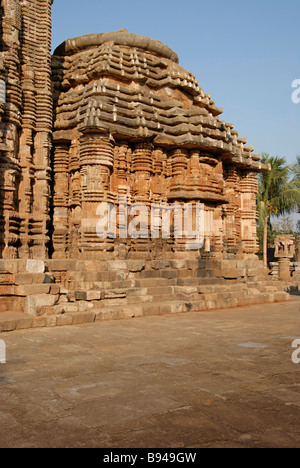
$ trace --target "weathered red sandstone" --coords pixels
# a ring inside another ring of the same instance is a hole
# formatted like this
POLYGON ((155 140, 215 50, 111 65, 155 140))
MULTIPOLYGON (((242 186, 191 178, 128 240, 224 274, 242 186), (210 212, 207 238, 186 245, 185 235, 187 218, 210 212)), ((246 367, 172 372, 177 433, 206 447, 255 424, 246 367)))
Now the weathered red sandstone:
POLYGON ((0 212, 1 216, 0 227, 0 256, 7 259, 22 258, 47 258, 49 241, 51 168, 50 163, 51 136, 53 116, 52 91, 50 62, 51 40, 51 0, 28 0, 24 2, 17 0, 1 0, 1 28, 0 81, 5 85, 6 91, 0 104, 0 212))
POLYGON ((113 33, 94 34, 69 40, 56 49, 51 61, 51 0, 1 0, 0 63, 0 268, 0 331, 40 326, 51 326, 154 314, 176 313, 288 299, 282 291, 287 285, 267 281, 257 257, 256 209, 257 173, 267 170, 232 125, 221 120, 222 111, 201 88, 194 75, 180 66, 176 53, 160 42, 121 30, 113 33), (169 239, 148 237, 139 239, 121 238, 122 220, 134 204, 183 205, 188 202, 205 204, 205 241, 202 249, 187 251, 185 239, 178 238, 173 230, 169 239), (100 239, 96 232, 97 208, 102 201, 112 203, 118 211, 117 238, 100 239), (127 200, 125 209, 121 200, 127 200))
MULTIPOLYGON (((205 204, 205 224, 206 250, 218 255, 233 253, 242 259, 257 253, 256 212, 257 172, 267 169, 260 164, 260 156, 253 155, 253 148, 248 147, 231 125, 219 119, 222 112, 200 87, 194 75, 179 66, 177 54, 162 43, 121 30, 114 33, 94 34, 66 41, 55 51, 52 63, 54 90, 55 115, 53 139, 54 149, 54 220, 53 245, 55 258, 92 258, 102 252, 116 250, 119 245, 109 245, 97 238, 95 225, 97 221, 96 210, 100 202, 107 201, 117 204, 120 196, 126 196, 129 203, 179 203, 200 201, 205 204)), ((158 251, 149 239, 137 242, 131 240, 126 243, 125 258, 130 257, 138 252, 143 256, 158 251)), ((168 256, 185 250, 185 243, 175 239, 161 247, 168 256)))

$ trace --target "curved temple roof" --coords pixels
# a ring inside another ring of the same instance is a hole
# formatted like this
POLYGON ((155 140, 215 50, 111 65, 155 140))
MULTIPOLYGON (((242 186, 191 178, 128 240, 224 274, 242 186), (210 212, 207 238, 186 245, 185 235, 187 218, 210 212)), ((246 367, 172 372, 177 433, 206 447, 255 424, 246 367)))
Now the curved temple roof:
POLYGON ((142 36, 130 33, 125 29, 115 32, 91 34, 67 40, 64 42, 55 50, 54 55, 58 55, 73 54, 79 51, 87 48, 100 46, 106 43, 111 42, 117 45, 121 45, 129 47, 133 47, 144 50, 144 51, 156 54, 160 56, 174 61, 175 63, 179 63, 178 55, 170 48, 166 45, 159 41, 142 36))

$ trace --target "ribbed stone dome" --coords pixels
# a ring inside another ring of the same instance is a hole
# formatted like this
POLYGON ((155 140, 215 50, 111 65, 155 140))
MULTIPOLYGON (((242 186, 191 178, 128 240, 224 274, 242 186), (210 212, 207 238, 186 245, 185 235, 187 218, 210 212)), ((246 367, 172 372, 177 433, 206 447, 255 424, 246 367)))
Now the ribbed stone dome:
POLYGON ((118 31, 105 33, 90 34, 80 37, 69 39, 61 44, 54 52, 55 55, 70 54, 83 49, 100 46, 111 41, 116 45, 120 45, 137 48, 171 60, 176 63, 178 63, 179 59, 176 53, 171 48, 159 41, 148 38, 143 36, 129 33, 126 28, 118 31))

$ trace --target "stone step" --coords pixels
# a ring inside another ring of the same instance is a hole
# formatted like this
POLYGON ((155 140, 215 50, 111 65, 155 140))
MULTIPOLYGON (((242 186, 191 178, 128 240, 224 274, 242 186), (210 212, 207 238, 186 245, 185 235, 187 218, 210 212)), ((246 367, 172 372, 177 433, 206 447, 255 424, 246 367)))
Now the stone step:
POLYGON ((19 272, 26 271, 26 260, 12 260, 0 259, 0 274, 4 273, 15 274, 19 272))
POLYGON ((27 285, 33 285, 33 284, 37 285, 48 284, 52 284, 55 282, 54 278, 51 274, 41 273, 19 273, 15 275, 15 284, 20 286, 27 285))
POLYGON ((15 275, 10 273, 0 273, 0 284, 5 285, 15 285, 15 275))
POLYGON ((278 292, 280 288, 279 288, 275 286, 264 286, 260 288, 261 292, 278 292))
POLYGON ((121 278, 118 277, 116 271, 76 271, 74 272, 68 272, 68 279, 71 284, 82 283, 109 282, 126 279, 123 274, 121 278))
POLYGON ((28 315, 33 316, 43 315, 43 308, 46 307, 53 307, 59 300, 59 294, 36 294, 26 297, 26 306, 25 311, 28 315))
POLYGON ((167 294, 158 294, 148 295, 144 294, 138 295, 132 295, 122 298, 114 298, 97 301, 81 301, 77 303, 69 304, 65 304, 65 310, 75 312, 78 310, 85 310, 89 307, 98 308, 115 308, 131 306, 134 307, 138 305, 142 307, 143 305, 150 306, 154 303, 156 307, 162 306, 168 303, 176 303, 185 304, 203 302, 214 308, 243 305, 267 302, 278 300, 287 300, 289 296, 285 293, 280 292, 272 293, 263 293, 258 290, 254 290, 240 289, 240 290, 206 294, 192 293, 187 294, 182 292, 170 292, 167 294))
POLYGON ((192 294, 188 295, 181 293, 175 293, 173 294, 159 295, 155 295, 151 296, 151 303, 159 303, 163 304, 170 301, 175 301, 186 302, 195 301, 199 300, 199 294, 197 293, 192 294))
POLYGON ((232 286, 231 286, 224 284, 215 284, 217 285, 211 284, 202 284, 202 281, 200 286, 194 286, 196 287, 199 294, 207 294, 214 293, 225 294, 231 291, 232 291, 232 286))
POLYGON ((170 295, 174 295, 175 291, 177 292, 177 286, 158 286, 156 287, 150 287, 146 288, 147 294, 150 296, 156 296, 163 295, 161 296, 170 295))
POLYGON ((22 313, 17 313, 13 311, 7 311, 5 312, 0 314, 0 332, 10 332, 15 330, 28 329, 33 327, 33 318, 29 317, 29 316, 22 313))
POLYGON ((177 279, 168 279, 158 278, 156 279, 129 279, 122 281, 112 281, 102 282, 98 281, 94 282, 88 282, 78 281, 70 283, 69 289, 86 291, 91 290, 102 290, 124 288, 130 289, 135 288, 159 287, 168 286, 173 286, 177 285, 177 279))
POLYGON ((70 284, 69 286, 69 290, 72 291, 94 291, 96 290, 101 291, 106 290, 123 289, 125 288, 129 290, 135 287, 135 281, 133 280, 124 280, 126 281, 104 282, 75 282, 70 284))
POLYGON ((196 277, 194 278, 182 278, 178 279, 177 284, 179 286, 228 286, 230 287, 235 284, 240 284, 240 281, 234 280, 230 281, 230 282, 225 280, 224 278, 218 278, 214 277, 210 278, 204 278, 196 277))
POLYGON ((176 281, 163 279, 158 280, 154 279, 145 279, 133 281, 118 282, 106 283, 80 283, 80 289, 74 292, 72 299, 72 293, 68 296, 71 301, 89 301, 118 300, 113 304, 117 305, 126 304, 125 298, 128 298, 128 303, 133 304, 142 300, 148 300, 152 302, 157 302, 167 300, 171 295, 175 299, 182 300, 197 299, 199 294, 209 295, 216 294, 215 298, 219 300, 235 297, 241 297, 245 295, 256 295, 262 293, 275 293, 285 289, 276 287, 282 284, 272 283, 272 286, 263 286, 258 282, 239 282, 235 281, 228 283, 224 283, 214 279, 205 284, 203 279, 191 278, 184 278, 177 281, 184 284, 179 286, 176 281), (112 285, 126 286, 122 288, 111 288, 112 285), (137 285, 140 287, 132 287, 137 285), (90 288, 94 285, 94 289, 90 288))
MULTIPOLYGON (((116 272, 93 272, 85 273, 85 278, 78 281, 71 281, 69 285, 69 289, 80 290, 85 291, 99 289, 111 289, 123 287, 129 289, 135 287, 142 287, 183 286, 196 286, 205 285, 209 286, 218 285, 222 285, 230 287, 241 284, 240 280, 233 278, 230 281, 223 278, 189 276, 185 277, 185 272, 174 277, 173 270, 162 272, 159 274, 163 276, 158 276, 156 271, 149 270, 142 272, 144 277, 125 278, 121 276, 116 280, 116 272), (98 281, 99 277, 102 281, 98 281), (84 280, 89 279, 88 281, 84 280)), ((259 288, 264 283, 258 280, 254 281, 247 279, 247 283, 259 288)), ((284 287, 284 285, 278 282, 274 282, 272 280, 264 284, 267 286, 284 287)))
POLYGON ((286 287, 287 285, 287 283, 276 280, 269 280, 269 279, 265 281, 258 281, 250 282, 249 280, 248 284, 252 287, 259 288, 257 289, 264 287, 274 287, 278 289, 282 289, 286 287))
POLYGON ((26 296, 44 294, 52 294, 56 295, 60 293, 60 286, 57 284, 28 284, 30 285, 26 285, 22 286, 22 289, 26 295, 26 296))
POLYGON ((43 294, 54 294, 56 295, 60 293, 60 286, 57 284, 31 284, 19 286, 11 285, 0 285, 0 295, 2 298, 6 296, 21 297, 25 297, 30 295, 43 294))
POLYGON ((12 285, 4 285, 0 284, 0 296, 25 296, 23 289, 18 286, 12 285))
POLYGON ((135 287, 148 288, 154 287, 175 286, 177 285, 177 279, 157 278, 145 278, 143 279, 135 279, 135 287))
POLYGON ((26 303, 25 305, 26 298, 21 296, 2 296, 0 299, 0 314, 5 313, 9 311, 17 311, 21 313, 25 313, 26 303))
POLYGON ((42 316, 30 316, 10 311, 0 314, 0 331, 4 332, 23 329, 41 327, 50 327, 81 324, 86 323, 92 323, 96 321, 128 319, 144 316, 172 314, 180 314, 188 312, 199 312, 209 310, 256 304, 261 304, 276 301, 285 301, 289 299, 289 294, 280 292, 273 294, 262 293, 252 296, 236 298, 232 298, 220 301, 211 299, 212 300, 182 301, 167 301, 163 303, 141 303, 129 306, 121 306, 105 307, 101 304, 99 308, 95 307, 89 310, 84 310, 84 304, 79 302, 75 304, 65 304, 65 311, 61 305, 53 306, 48 306, 48 310, 53 310, 54 314, 49 313, 42 316))

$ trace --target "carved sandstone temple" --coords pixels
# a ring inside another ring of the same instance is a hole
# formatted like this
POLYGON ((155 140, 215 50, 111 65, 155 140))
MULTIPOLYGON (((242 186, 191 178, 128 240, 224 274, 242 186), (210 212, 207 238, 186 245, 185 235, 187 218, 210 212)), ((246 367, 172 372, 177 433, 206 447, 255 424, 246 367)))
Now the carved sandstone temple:
MULTIPOLYGON (((222 111, 200 87, 194 75, 179 66, 177 54, 160 42, 129 33, 125 29, 114 33, 93 34, 65 41, 55 52, 51 62, 51 0, 1 0, 0 61, 0 256, 2 312, 10 310, 11 298, 17 297, 20 310, 39 319, 52 314, 63 324, 68 320, 59 316, 78 306, 80 311, 101 310, 100 317, 107 306, 134 303, 128 298, 130 287, 140 302, 149 302, 163 293, 143 289, 152 277, 160 288, 166 287, 171 300, 183 301, 185 310, 199 310, 221 305, 216 302, 218 294, 226 290, 226 281, 243 281, 245 293, 247 279, 255 280, 260 269, 257 257, 256 209, 257 173, 267 170, 232 125, 221 120, 222 111), (168 207, 199 202, 204 205, 205 242, 202 249, 187 251, 186 240, 175 235, 174 228, 169 239, 147 237, 139 238, 120 238, 119 233, 124 227, 120 220, 128 218, 130 206, 159 204, 168 207), (97 234, 98 208, 103 201, 115 205, 118 215, 116 238, 101 239, 97 234), (42 281, 57 283, 50 287, 33 288, 36 272, 27 269, 29 259, 43 261, 42 273, 49 273, 42 281), (213 301, 204 295, 200 303, 195 301, 198 296, 215 290, 213 301), (208 278, 204 292, 199 278, 208 278), (24 267, 25 274, 34 276, 18 278, 24 267), (113 274, 117 269, 122 269, 122 276, 113 274), (194 291, 180 289, 192 285, 194 291), (223 285, 215 292, 216 284, 223 285), (108 273, 101 276, 99 269, 108 273)), ((279 296, 263 297, 258 301, 278 300, 279 296)), ((240 305, 234 297, 229 305, 240 305)))
MULTIPOLYGON (((257 172, 263 170, 260 159, 231 126, 218 118, 222 112, 200 87, 194 75, 178 65, 178 57, 170 48, 157 41, 131 34, 124 30, 115 33, 95 34, 66 41, 55 51, 53 59, 53 72, 55 115, 53 139, 53 163, 54 185, 53 193, 54 223, 53 240, 54 258, 93 258, 105 250, 114 251, 118 246, 101 241, 96 234, 97 207, 103 200, 115 204, 125 196, 129 204, 174 203, 200 202, 205 204, 205 226, 206 250, 215 254, 236 254, 240 259, 257 253, 256 212, 257 172)), ((126 258, 139 252, 141 256, 163 251, 169 256, 185 250, 185 243, 178 240, 166 242, 159 249, 150 238, 122 243, 126 258)))
POLYGON ((234 129, 219 118, 222 112, 203 91, 193 75, 179 66, 177 55, 162 43, 123 31, 114 33, 89 35, 67 41, 56 50, 52 63, 53 95, 52 91, 50 61, 51 39, 51 0, 2 0, 0 80, 2 91, 0 136, 1 140, 0 199, 1 220, 0 229, 0 254, 2 258, 48 258, 49 253, 55 258, 94 258, 108 251, 130 258, 136 253, 162 256, 162 249, 169 256, 186 249, 179 239, 158 244, 146 239, 123 242, 103 242, 96 234, 97 207, 103 200, 117 204, 125 196, 129 206, 135 203, 179 203, 199 201, 205 204, 206 250, 216 253, 235 253, 241 258, 257 252, 256 225, 256 173, 263 169, 259 160, 234 129), (53 123, 53 158, 50 162, 51 139, 53 123))

